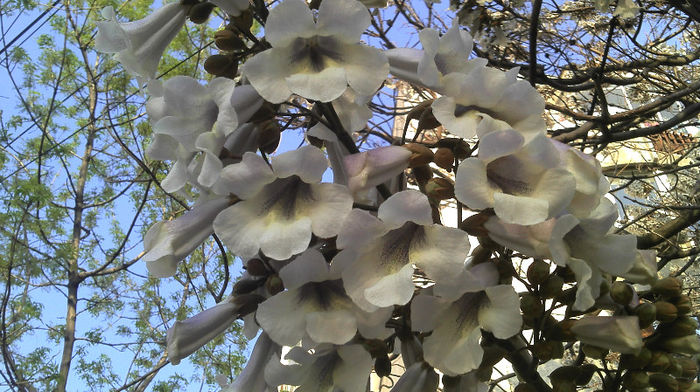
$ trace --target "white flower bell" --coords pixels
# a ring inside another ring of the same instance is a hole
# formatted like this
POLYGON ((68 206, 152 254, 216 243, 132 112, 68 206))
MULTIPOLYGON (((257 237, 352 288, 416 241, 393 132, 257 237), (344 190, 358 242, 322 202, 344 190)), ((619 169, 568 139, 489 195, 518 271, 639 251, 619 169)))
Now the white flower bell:
POLYGON ((188 6, 180 3, 168 3, 145 18, 137 21, 122 23, 117 22, 115 12, 112 6, 105 7, 101 12, 106 21, 97 22, 99 31, 95 39, 95 50, 106 53, 116 53, 115 59, 121 63, 128 72, 136 76, 141 86, 155 77, 160 59, 164 51, 185 24, 188 6))
POLYGON ((144 248, 145 254, 142 258, 146 261, 149 274, 155 277, 166 277, 173 276, 176 272, 178 263, 190 254, 208 238, 214 231, 212 224, 214 218, 230 204, 227 196, 205 202, 196 206, 191 210, 174 220, 156 223, 149 229, 144 238, 144 248))
POLYGON ((272 48, 256 55, 244 64, 243 73, 260 94, 267 100, 274 103, 284 102, 293 93, 308 99, 329 102, 341 96, 349 86, 359 94, 371 97, 382 84, 388 74, 389 68, 386 57, 380 50, 360 44, 360 37, 371 22, 367 8, 356 0, 326 0, 321 3, 318 14, 318 23, 314 21, 313 15, 306 2, 299 0, 285 0, 270 11, 265 28, 265 36, 272 48))

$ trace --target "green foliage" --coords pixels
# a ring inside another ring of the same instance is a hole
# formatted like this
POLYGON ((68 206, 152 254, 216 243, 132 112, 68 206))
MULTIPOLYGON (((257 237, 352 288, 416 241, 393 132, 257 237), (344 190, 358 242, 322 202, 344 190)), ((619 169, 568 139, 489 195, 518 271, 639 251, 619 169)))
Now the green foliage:
MULTIPOLYGON (((146 161, 143 154, 153 132, 143 116, 145 99, 135 91, 133 79, 108 55, 93 52, 95 23, 103 6, 113 5, 122 20, 137 20, 152 12, 152 0, 122 1, 68 2, 27 42, 32 44, 11 46, 4 66, 16 90, 5 90, 2 95, 11 98, 0 113, 0 203, 4 207, 0 212, 0 279, 3 290, 9 284, 8 306, 5 311, 9 350, 16 365, 16 375, 38 390, 60 390, 65 378, 60 365, 70 321, 64 317, 70 305, 66 295, 68 284, 78 284, 73 360, 67 379, 67 390, 111 391, 132 382, 156 367, 164 354, 166 330, 174 322, 215 304, 200 273, 202 264, 210 263, 215 270, 220 262, 218 255, 199 252, 186 263, 189 278, 158 280, 146 277, 143 263, 138 260, 143 235, 152 222, 169 217, 183 208, 153 184, 134 157, 150 165, 160 180, 165 176, 165 164, 146 161), (149 192, 146 205, 141 204, 147 188, 149 192)), ((240 327, 236 326, 226 336, 231 348, 210 346, 192 360, 193 368, 181 367, 161 377, 158 372, 146 390, 180 392, 196 381, 212 384, 217 373, 239 369, 244 360, 240 327)), ((206 46, 213 31, 210 27, 187 25, 166 54, 160 68, 170 76, 182 74, 205 78, 198 63, 206 54, 206 49, 188 61, 182 61, 206 46)), ((13 0, 0 4, 3 19, 21 9, 37 17, 43 10, 35 2, 13 0)))

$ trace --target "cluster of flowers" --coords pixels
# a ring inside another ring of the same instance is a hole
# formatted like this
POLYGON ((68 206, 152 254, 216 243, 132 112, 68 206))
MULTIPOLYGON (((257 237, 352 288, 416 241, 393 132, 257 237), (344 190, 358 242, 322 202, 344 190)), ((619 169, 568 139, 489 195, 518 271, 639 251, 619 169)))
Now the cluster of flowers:
MULTIPOLYGON (((248 365, 226 391, 267 391, 281 384, 298 385, 314 390, 364 391, 371 371, 387 375, 387 352, 400 350, 406 369, 394 391, 436 391, 440 371, 446 391, 477 390, 476 372, 484 360, 483 334, 499 340, 512 338, 522 331, 521 299, 491 256, 509 257, 498 246, 470 253, 469 231, 442 225, 434 210, 442 194, 417 177, 435 157, 430 149, 419 145, 389 146, 351 155, 345 141, 371 117, 366 105, 389 75, 440 93, 427 112, 453 135, 479 144, 476 156, 450 158, 446 166, 456 168, 453 197, 472 211, 481 211, 478 228, 500 246, 519 252, 521 258, 547 259, 574 274, 576 285, 572 310, 586 312, 604 296, 600 288, 614 276, 649 285, 656 279, 655 254, 637 250, 635 236, 610 234, 618 211, 605 196, 608 186, 597 160, 547 137, 543 119, 544 101, 530 84, 517 78, 518 70, 501 71, 487 66, 484 59, 469 59, 473 39, 455 24, 444 36, 429 28, 419 32, 423 49, 392 49, 384 51, 362 44, 359 39, 371 22, 367 7, 357 0, 322 0, 316 17, 303 0, 284 0, 271 10, 265 24, 265 40, 270 46, 244 62, 241 81, 217 77, 204 86, 184 75, 161 82, 154 79, 159 56, 198 4, 169 4, 142 21, 118 24, 111 8, 105 10, 96 41, 99 50, 116 54, 125 67, 148 83, 147 111, 155 133, 147 152, 150 158, 175 162, 161 186, 170 193, 193 187, 200 195, 194 207, 177 219, 154 224, 145 236, 145 259, 152 276, 174 276, 179 263, 214 233, 245 263, 246 273, 227 300, 191 318, 176 323, 168 333, 168 357, 175 364, 244 317, 250 338, 262 328, 248 365), (265 128, 257 118, 266 105, 284 103, 293 94, 331 109, 306 134, 324 143, 326 152, 310 144, 270 158, 257 154, 265 128), (378 197, 375 189, 411 167, 420 189, 399 190, 378 197), (320 182, 330 163, 335 183, 320 182), (281 359, 281 346, 294 347, 281 359)), ((639 353, 643 344, 636 318, 597 318, 599 334, 579 325, 580 339, 594 345, 606 345, 624 353, 639 353)), ((234 17, 248 8, 248 1, 222 0, 212 2, 234 17)))

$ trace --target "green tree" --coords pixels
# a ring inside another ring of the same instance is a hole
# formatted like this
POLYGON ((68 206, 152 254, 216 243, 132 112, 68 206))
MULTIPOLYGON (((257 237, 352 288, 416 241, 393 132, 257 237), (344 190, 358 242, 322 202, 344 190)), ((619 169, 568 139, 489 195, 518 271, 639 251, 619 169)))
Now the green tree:
MULTIPOLYGON (((214 375, 236 371, 243 361, 239 328, 234 326, 227 347, 213 345, 191 357, 192 366, 159 378, 159 371, 169 364, 165 350, 165 333, 175 320, 186 317, 221 300, 231 284, 232 257, 213 243, 202 247, 183 268, 185 274, 179 279, 157 280, 148 278, 140 263, 142 235, 152 222, 173 217, 187 209, 190 202, 165 193, 158 187, 166 168, 144 158, 144 145, 149 142, 150 128, 143 115, 145 100, 118 65, 108 57, 94 52, 95 21, 104 5, 118 6, 120 15, 136 20, 148 14, 153 6, 149 1, 124 2, 57 2, 47 9, 32 2, 3 2, 0 11, 5 49, 0 59, 9 88, 2 94, 9 94, 1 116, 0 153, 0 195, 3 205, 0 233, 0 271, 2 286, 0 309, 0 345, 4 365, 0 370, 5 385, 15 390, 131 390, 184 390, 188 384, 213 383, 214 375), (38 30, 30 29, 12 44, 9 25, 35 19, 38 30)), ((190 25, 175 39, 160 69, 169 76, 184 74, 201 78, 198 62, 209 43, 210 27, 190 25)))

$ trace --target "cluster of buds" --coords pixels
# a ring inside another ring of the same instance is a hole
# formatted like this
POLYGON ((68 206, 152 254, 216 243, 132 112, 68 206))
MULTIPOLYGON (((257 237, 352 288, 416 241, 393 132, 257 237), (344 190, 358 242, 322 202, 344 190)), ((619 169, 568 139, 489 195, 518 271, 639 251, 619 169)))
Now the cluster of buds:
POLYGON ((214 36, 214 42, 216 46, 221 52, 210 56, 204 61, 204 69, 209 73, 215 76, 224 77, 232 79, 236 77, 238 73, 238 66, 241 59, 249 54, 249 38, 254 36, 250 32, 253 22, 252 14, 249 10, 245 10, 238 15, 232 18, 225 28, 216 32, 214 36))
POLYGON ((644 390, 650 386, 661 392, 694 390, 698 385, 693 383, 699 371, 695 356, 700 352, 700 342, 696 334, 698 323, 694 316, 690 316, 691 308, 690 298, 682 293, 682 284, 677 278, 669 277, 654 282, 649 293, 645 297, 650 301, 641 303, 634 308, 634 312, 639 318, 640 327, 644 329, 646 336, 644 346, 638 354, 622 356, 621 367, 627 369, 624 380, 625 386, 632 390, 644 390))

